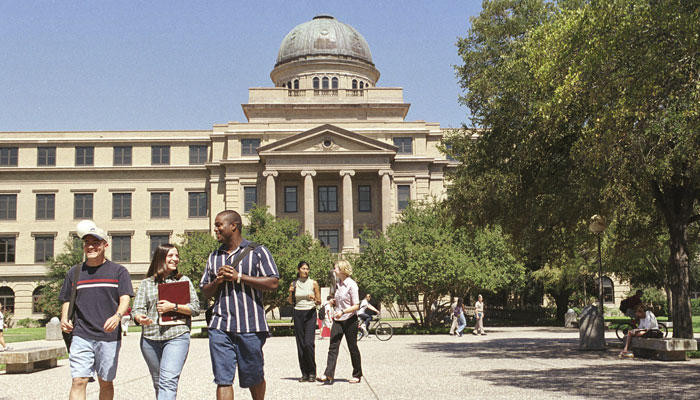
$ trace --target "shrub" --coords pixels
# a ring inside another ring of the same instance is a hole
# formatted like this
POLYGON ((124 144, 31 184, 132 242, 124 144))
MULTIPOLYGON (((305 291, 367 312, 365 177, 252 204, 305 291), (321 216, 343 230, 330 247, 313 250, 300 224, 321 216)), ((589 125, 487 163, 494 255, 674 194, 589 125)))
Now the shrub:
POLYGON ((41 325, 40 321, 30 318, 25 318, 23 319, 17 320, 15 323, 15 327, 34 328, 40 327, 41 325))
POLYGON ((692 314, 695 315, 700 315, 700 298, 695 298, 697 299, 691 299, 691 306, 692 314))

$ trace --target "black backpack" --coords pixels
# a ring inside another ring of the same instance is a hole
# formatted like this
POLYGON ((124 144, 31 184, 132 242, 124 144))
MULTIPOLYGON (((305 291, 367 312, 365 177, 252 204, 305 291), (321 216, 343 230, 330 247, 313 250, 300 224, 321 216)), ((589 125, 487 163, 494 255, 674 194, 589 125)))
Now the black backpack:
POLYGON ((318 317, 320 320, 324 320, 325 318, 325 306, 323 307, 321 307, 318 312, 318 317))

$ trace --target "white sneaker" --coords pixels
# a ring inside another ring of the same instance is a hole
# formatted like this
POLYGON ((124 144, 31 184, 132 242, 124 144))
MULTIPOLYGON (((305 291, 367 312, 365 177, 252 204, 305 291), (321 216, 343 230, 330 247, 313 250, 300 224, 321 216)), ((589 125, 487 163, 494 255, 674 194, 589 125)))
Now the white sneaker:
POLYGON ((3 350, 4 351, 10 351, 13 349, 8 345, 7 344, 3 350))

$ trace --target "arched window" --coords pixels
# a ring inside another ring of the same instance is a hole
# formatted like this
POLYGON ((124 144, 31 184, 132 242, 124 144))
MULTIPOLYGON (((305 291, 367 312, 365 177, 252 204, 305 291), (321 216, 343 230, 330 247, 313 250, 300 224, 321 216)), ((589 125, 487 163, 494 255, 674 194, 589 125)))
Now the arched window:
POLYGON ((292 89, 292 85, 291 81, 288 81, 287 83, 287 87, 288 89, 292 89))
POLYGON ((0 287, 0 302, 4 307, 5 311, 8 312, 14 313, 15 297, 14 291, 10 288, 6 286, 2 286, 4 287, 0 287))
POLYGON ((322 89, 329 89, 329 81, 328 77, 323 77, 322 82, 322 89))
POLYGON ((614 290, 614 284, 612 280, 608 277, 607 276, 603 276, 602 280, 603 286, 603 297, 604 303, 614 303, 615 301, 614 290))
POLYGON ((365 85, 366 88, 369 88, 370 86, 369 82, 366 82, 365 85))
POLYGON ((364 82, 360 82, 360 84, 359 88, 362 89, 364 88, 364 82))
POLYGON ((337 77, 333 77, 332 80, 332 89, 338 89, 338 79, 337 77))
POLYGON ((32 312, 35 313, 39 313, 43 312, 39 309, 39 305, 38 303, 41 297, 44 287, 43 285, 35 288, 32 294, 32 312))
POLYGON ((353 79, 352 82, 352 89, 357 89, 358 87, 358 81, 355 79, 353 79))
POLYGON ((318 77, 314 77, 313 80, 313 88, 315 89, 319 89, 319 84, 320 82, 318 77))
POLYGON ((299 89, 299 80, 297 79, 298 80, 294 80, 294 89, 299 89))

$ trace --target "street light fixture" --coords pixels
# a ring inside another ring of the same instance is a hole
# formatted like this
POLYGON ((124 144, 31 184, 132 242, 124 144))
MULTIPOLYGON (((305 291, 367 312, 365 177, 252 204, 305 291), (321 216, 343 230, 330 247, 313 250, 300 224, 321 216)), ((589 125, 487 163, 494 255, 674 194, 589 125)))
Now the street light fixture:
POLYGON ((599 309, 602 317, 604 311, 603 304, 603 292, 602 269, 602 261, 601 238, 602 234, 607 227, 605 219, 597 214, 593 216, 592 215, 589 226, 589 230, 597 236, 598 246, 598 250, 599 272, 598 276, 599 280, 599 309))

